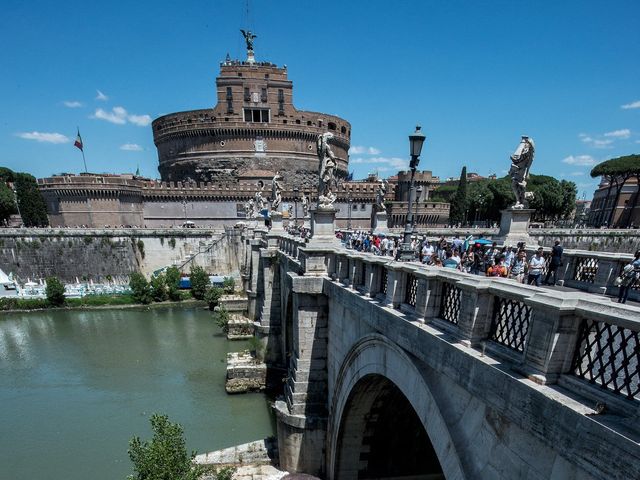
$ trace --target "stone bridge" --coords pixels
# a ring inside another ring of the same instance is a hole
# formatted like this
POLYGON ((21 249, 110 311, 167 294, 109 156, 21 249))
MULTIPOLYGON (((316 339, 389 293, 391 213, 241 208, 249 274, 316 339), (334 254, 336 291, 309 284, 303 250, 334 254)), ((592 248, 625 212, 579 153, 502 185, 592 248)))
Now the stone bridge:
POLYGON ((410 263, 345 250, 338 244, 302 240, 272 231, 247 229, 244 235, 244 281, 257 331, 266 346, 266 361, 272 372, 283 374, 284 396, 275 403, 281 466, 289 471, 311 473, 327 479, 625 479, 640 478, 640 308, 614 304, 607 298, 590 294, 560 292, 410 263))

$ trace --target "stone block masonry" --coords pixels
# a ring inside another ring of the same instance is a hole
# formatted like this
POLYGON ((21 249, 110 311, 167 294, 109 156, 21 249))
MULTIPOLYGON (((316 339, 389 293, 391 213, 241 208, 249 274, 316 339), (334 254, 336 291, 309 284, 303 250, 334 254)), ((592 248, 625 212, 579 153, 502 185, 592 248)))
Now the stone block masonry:
POLYGON ((149 276, 155 271, 166 266, 176 265, 187 272, 192 264, 202 266, 209 274, 231 274, 240 270, 241 247, 231 229, 228 234, 201 229, 23 229, 0 229, 0 269, 7 273, 13 272, 20 281, 56 276, 67 283, 82 280, 105 281, 109 279, 125 281, 132 272, 137 271, 149 276))

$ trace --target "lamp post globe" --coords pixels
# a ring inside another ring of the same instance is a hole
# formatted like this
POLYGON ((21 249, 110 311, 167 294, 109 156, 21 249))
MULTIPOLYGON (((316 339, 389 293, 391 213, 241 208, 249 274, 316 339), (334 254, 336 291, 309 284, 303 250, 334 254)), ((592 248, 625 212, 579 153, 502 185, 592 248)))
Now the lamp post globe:
POLYGON ((403 243, 401 247, 400 260, 405 261, 410 261, 415 259, 415 255, 411 245, 411 238, 414 222, 412 210, 412 206, 414 197, 414 179, 416 170, 419 163, 419 159, 426 136, 422 133, 419 124, 413 133, 409 135, 410 153, 411 158, 410 163, 411 176, 410 180, 408 204, 408 213, 404 233, 403 243))

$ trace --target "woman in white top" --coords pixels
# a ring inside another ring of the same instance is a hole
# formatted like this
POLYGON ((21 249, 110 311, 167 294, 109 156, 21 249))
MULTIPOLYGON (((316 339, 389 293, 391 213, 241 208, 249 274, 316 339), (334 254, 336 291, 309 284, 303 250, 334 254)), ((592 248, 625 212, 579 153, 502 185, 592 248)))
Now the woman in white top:
POLYGON ((527 280, 527 284, 534 284, 539 287, 541 286, 542 276, 545 266, 545 260, 543 256, 543 249, 541 246, 537 251, 535 255, 530 259, 528 266, 529 266, 527 280))

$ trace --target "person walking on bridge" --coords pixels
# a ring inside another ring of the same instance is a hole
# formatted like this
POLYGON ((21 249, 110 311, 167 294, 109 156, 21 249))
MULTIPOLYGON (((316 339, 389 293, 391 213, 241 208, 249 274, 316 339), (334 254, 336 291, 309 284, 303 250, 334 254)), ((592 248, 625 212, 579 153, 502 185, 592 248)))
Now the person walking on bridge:
POLYGON ((527 279, 527 284, 534 284, 539 287, 541 286, 541 279, 542 275, 545 265, 545 260, 543 256, 543 248, 539 247, 535 255, 530 259, 529 263, 529 267, 527 279))
POLYGON ((629 291, 634 283, 640 279, 640 249, 635 254, 632 262, 625 266, 621 275, 621 283, 619 287, 618 303, 625 303, 628 297, 629 291))
POLYGON ((557 281, 557 271, 559 267, 563 264, 562 260, 563 248, 560 244, 560 240, 555 240, 554 246, 552 247, 551 258, 548 271, 544 283, 547 285, 555 285, 557 281), (553 274, 553 283, 548 282, 553 274))

